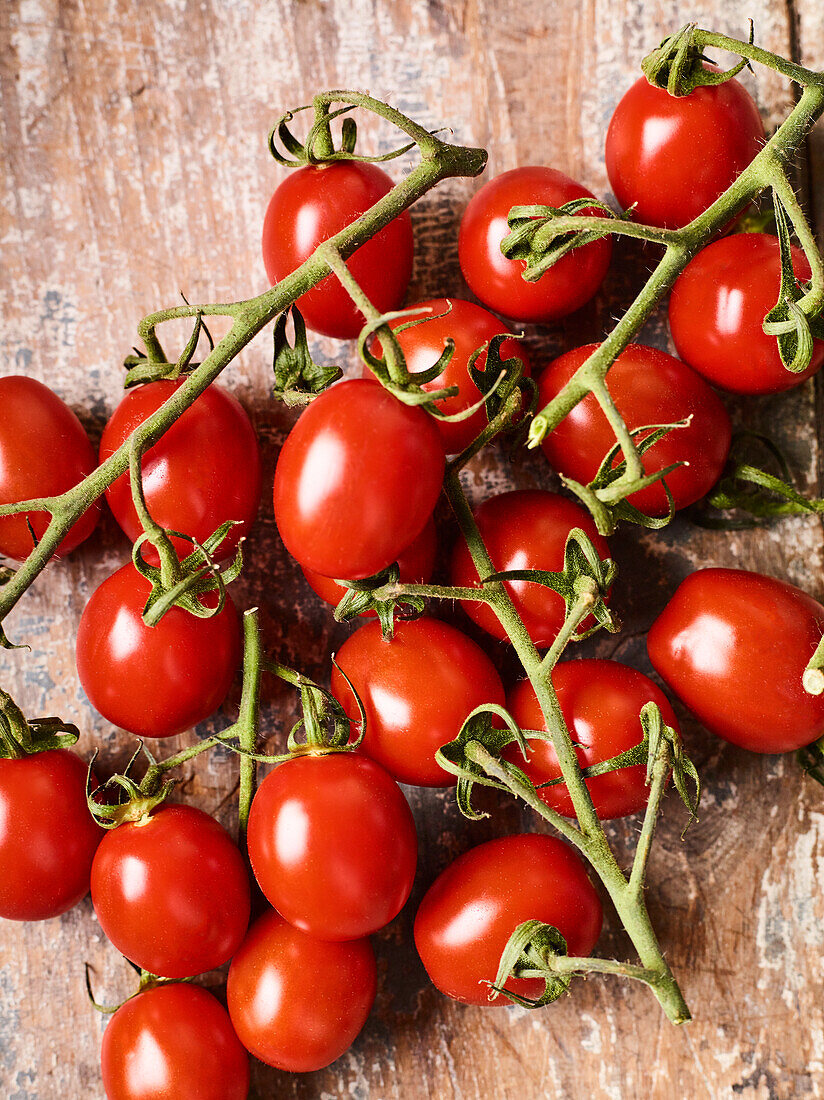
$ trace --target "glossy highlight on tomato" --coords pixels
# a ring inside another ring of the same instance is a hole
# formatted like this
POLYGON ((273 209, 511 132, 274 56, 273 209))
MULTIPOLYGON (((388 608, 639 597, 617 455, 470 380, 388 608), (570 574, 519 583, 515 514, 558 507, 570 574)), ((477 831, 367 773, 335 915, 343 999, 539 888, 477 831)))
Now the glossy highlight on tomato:
MULTIPOLYGON (((691 260, 674 285, 669 301, 669 324, 678 355, 712 384, 737 393, 760 394, 778 393, 799 385, 819 370, 824 360, 824 341, 815 340, 811 362, 803 372, 789 372, 782 363, 776 338, 765 333, 762 327, 765 316, 778 302, 781 280, 781 262, 777 237, 762 233, 737 233, 710 244, 691 260)), ((792 246, 793 271, 801 282, 811 279, 811 269, 802 249, 792 246)))
MULTIPOLYGON (((585 768, 612 758, 638 745, 644 738, 639 713, 651 701, 657 705, 666 724, 679 732, 677 720, 665 695, 649 678, 635 669, 610 659, 565 660, 553 669, 552 682, 581 767, 585 768)), ((649 793, 645 763, 619 769, 585 780, 599 818, 606 820, 640 812, 645 807, 649 793)), ((529 755, 526 761, 517 745, 509 745, 502 755, 521 768, 536 786, 558 778, 562 773, 551 741, 534 739, 528 742, 529 755)), ((522 729, 546 730, 546 726, 536 694, 529 680, 520 680, 507 694, 507 709, 522 729)), ((567 817, 576 816, 566 783, 538 788, 538 795, 544 803, 567 817)))
POLYGON ((650 629, 647 641, 648 654, 657 672, 706 728, 731 744, 759 753, 787 753, 812 743, 824 734, 824 695, 811 695, 802 686, 802 675, 824 632, 824 607, 801 590, 785 582, 746 570, 710 568, 694 572, 683 581, 650 629))
POLYGON ((246 934, 250 910, 250 886, 242 855, 224 828, 213 817, 190 805, 163 804, 146 818, 120 825, 106 832, 94 858, 91 876, 92 901, 102 930, 121 953, 141 968, 159 976, 180 980, 222 966, 234 953, 246 934))
MULTIPOLYGON (((693 418, 687 427, 673 429, 646 451, 641 459, 646 473, 654 473, 677 461, 688 463, 671 472, 666 479, 677 511, 704 496, 720 478, 729 453, 732 431, 729 416, 720 398, 701 377, 679 360, 655 348, 631 343, 612 365, 606 379, 612 399, 630 430, 693 418)), ((615 444, 614 433, 594 394, 588 394, 541 443, 550 464, 560 473, 584 485, 592 481, 608 452, 615 444)), ((569 351, 550 364, 539 378, 539 408, 556 396, 598 345, 591 344, 569 351)), ((666 516, 669 506, 663 485, 658 481, 628 496, 628 502, 648 515, 666 516)))
MULTIPOLYGON (((342 161, 292 170, 278 186, 269 203, 264 220, 262 247, 267 276, 273 285, 283 279, 307 260, 319 245, 352 223, 393 189, 393 180, 376 164, 342 161)), ((402 305, 411 275, 414 247, 410 216, 406 210, 359 248, 346 262, 349 270, 380 313, 392 311, 402 305)), ((309 330, 341 339, 357 337, 366 320, 336 277, 331 274, 296 301, 309 330)))
POLYGON ((275 518, 284 546, 301 565, 330 578, 360 579, 374 575, 390 565, 422 531, 437 502, 445 467, 444 448, 432 417, 421 409, 403 404, 374 380, 358 379, 341 382, 320 394, 303 412, 284 443, 277 462, 273 494, 275 518))
POLYGON ((366 731, 359 750, 378 762, 399 782, 432 787, 453 786, 457 779, 438 765, 434 754, 443 745, 455 739, 470 711, 487 702, 503 705, 504 693, 499 675, 489 658, 473 641, 448 624, 425 616, 409 622, 397 622, 392 640, 383 639, 379 623, 366 624, 349 637, 337 654, 331 682, 332 690, 354 723, 360 714, 347 678, 351 682, 366 712, 366 731))
MULTIPOLYGON (((231 556, 251 526, 259 506, 261 483, 261 464, 258 440, 248 415, 236 398, 221 386, 213 383, 171 426, 161 439, 144 454, 141 467, 144 493, 150 515, 162 527, 189 535, 202 544, 226 521, 236 521, 216 552, 217 561, 231 556)), ((101 462, 115 452, 138 427, 187 382, 185 378, 176 381, 160 380, 129 389, 108 421, 99 445, 101 462)), ((144 532, 132 499, 129 476, 126 472, 109 487, 105 496, 118 523, 132 542, 144 532)), ((182 539, 172 539, 182 558, 193 550, 192 544, 182 539)), ((155 548, 144 543, 144 558, 154 565, 159 561, 155 548)))
MULTIPOLYGON (((96 463, 93 449, 84 428, 75 414, 53 391, 35 379, 17 375, 0 378, 0 504, 5 505, 37 498, 59 495, 71 489, 94 470, 96 463)), ((45 532, 50 518, 47 512, 31 512, 0 517, 0 553, 14 560, 23 561, 35 547, 26 520, 30 521, 35 537, 39 540, 45 532)), ((99 518, 100 504, 96 501, 83 513, 60 543, 55 553, 59 557, 69 553, 92 534, 99 518)))
POLYGON ((350 1047, 366 1022, 376 994, 377 981, 374 952, 368 938, 336 943, 318 939, 290 925, 275 911, 268 911, 255 922, 231 963, 227 985, 227 1002, 231 1021, 243 1045, 263 1063, 292 1073, 317 1071, 335 1061, 350 1047))
MULTIPOLYGON (((539 834, 523 834, 489 841, 467 851, 446 868, 430 887, 419 906, 414 927, 415 944, 432 983, 443 993, 466 1004, 499 1006, 511 1003, 504 997, 489 1001, 489 985, 496 977, 501 956, 512 933, 523 922, 534 919, 555 926, 566 939, 569 956, 590 956, 602 927, 602 905, 581 861, 574 851, 560 839, 539 834)), ((539 979, 511 979, 506 987, 523 997, 536 998, 544 991, 539 979)))
POLYGON ((250 1081, 249 1056, 238 1039, 225 1010, 209 992, 196 985, 173 983, 149 988, 124 1003, 111 1018, 104 1033, 101 1050, 102 1076, 107 1100, 246 1100, 250 1081))
MULTIPOLYGON (((579 528, 589 537, 602 560, 610 557, 607 543, 598 533, 590 515, 578 504, 557 494, 541 490, 517 490, 490 497, 476 509, 474 515, 496 571, 532 569, 555 571, 563 569, 566 541, 572 529, 579 528)), ((549 647, 563 624, 566 606, 562 597, 548 588, 529 581, 506 581, 505 585, 534 643, 540 647, 549 647)), ((480 581, 465 541, 459 540, 454 549, 451 564, 451 584, 462 587, 479 587, 480 581)), ((490 607, 486 603, 466 600, 462 604, 468 616, 488 633, 502 641, 508 641, 508 635, 490 607)))

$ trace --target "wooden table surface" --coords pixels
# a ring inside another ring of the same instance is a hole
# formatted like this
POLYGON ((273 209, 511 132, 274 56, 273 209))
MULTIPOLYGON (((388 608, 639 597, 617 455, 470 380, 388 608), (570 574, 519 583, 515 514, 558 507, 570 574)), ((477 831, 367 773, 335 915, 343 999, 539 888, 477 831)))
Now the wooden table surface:
MULTIPOLYGON (((119 397, 121 367, 143 313, 177 303, 180 290, 192 301, 234 300, 265 289, 258 244, 264 205, 282 174, 266 153, 266 136, 277 115, 326 87, 364 88, 432 128, 449 124, 458 141, 490 149, 489 175, 525 163, 551 163, 606 196, 602 140, 612 109, 649 49, 688 19, 741 38, 752 16, 759 44, 818 68, 824 66, 824 9, 818 0, 708 0, 681 6, 640 0, 130 0, 4 0, 0 7, 0 120, 4 160, 0 192, 0 374, 25 372, 51 385, 70 402, 95 438, 119 397)), ((575 983, 572 995, 543 1011, 467 1008, 441 997, 428 982, 410 941, 415 902, 453 856, 488 837, 536 825, 503 797, 491 821, 471 825, 459 818, 449 792, 411 792, 423 851, 413 902, 376 941, 381 986, 374 1012, 352 1050, 322 1073, 290 1076, 256 1066, 256 1096, 536 1100, 540 1098, 804 1098, 824 1096, 824 793, 787 759, 749 755, 710 737, 682 714, 686 740, 706 782, 700 822, 680 841, 684 809, 668 798, 649 873, 649 909, 696 1019, 678 1030, 667 1023, 647 989, 597 977, 575 983)), ((0 1094, 14 1100, 101 1098, 98 1049, 105 1022, 86 1003, 82 963, 91 962, 98 998, 114 1002, 130 991, 130 970, 100 934, 89 900, 58 920, 0 927, 0 1094)), ((752 533, 706 533, 681 518, 660 536, 631 530, 612 540, 621 571, 613 599, 626 631, 588 648, 648 669, 642 635, 679 580, 696 566, 724 564, 758 568, 824 596, 824 543, 819 519, 803 517, 752 533)), ((7 622, 10 636, 30 642, 33 652, 0 653, 0 680, 29 714, 59 714, 82 727, 81 752, 102 746, 105 773, 125 763, 131 741, 93 712, 78 686, 73 654, 78 617, 93 588, 127 557, 128 547, 109 516, 81 553, 47 570, 7 622)), ((273 462, 292 416, 268 399, 272 346, 264 336, 223 377, 251 411, 266 453, 267 482, 238 602, 261 605, 267 646, 280 658, 319 678, 328 675, 329 654, 347 634, 315 599, 277 541, 268 489, 273 462)), ((425 197, 413 211, 417 249, 412 300, 435 294, 464 294, 454 248, 459 215, 477 182, 453 181, 425 197)), ((811 492, 818 486, 821 454, 816 428, 820 396, 810 382, 792 395, 730 403, 738 421, 779 434, 811 492)), ((638 251, 620 246, 601 297, 553 331, 526 333, 534 362, 600 333, 640 283, 645 264, 638 251)), ((186 772, 185 795, 233 826, 236 761, 214 755, 186 772)), ((503 485, 553 486, 541 455, 521 453, 514 461, 492 454, 473 465, 468 483, 475 500, 503 485)), ((774 74, 761 70, 744 78, 773 127, 791 107, 793 92, 774 74)), ((295 702, 282 685, 267 688, 264 729, 272 748, 283 743, 295 702)), ((824 212, 824 134, 817 132, 800 182, 824 212)), ((600 951, 626 957, 629 946, 608 916, 600 951)), ((352 347, 318 339, 316 351, 355 369, 352 347)), ((620 850, 630 853, 638 824, 632 819, 609 830, 620 850)), ((367 147, 389 149, 392 134, 366 125, 367 147)), ((488 647, 508 676, 514 673, 504 648, 488 647)), ((660 322, 644 338, 666 341, 660 322)), ((212 724, 231 721, 232 700, 212 724)), ((169 749, 213 728, 208 723, 169 749)))

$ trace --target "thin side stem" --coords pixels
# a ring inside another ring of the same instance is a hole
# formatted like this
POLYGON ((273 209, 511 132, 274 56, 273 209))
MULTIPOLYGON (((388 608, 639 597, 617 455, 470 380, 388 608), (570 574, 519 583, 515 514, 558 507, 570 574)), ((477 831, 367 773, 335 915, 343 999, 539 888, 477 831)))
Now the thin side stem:
POLYGON ((256 759, 251 754, 256 753, 259 725, 261 666, 262 651, 259 629, 257 607, 245 612, 243 621, 244 643, 243 680, 240 710, 237 725, 239 746, 245 753, 240 757, 239 772, 239 792, 238 825, 240 846, 245 850, 248 821, 256 784, 256 759))
POLYGON ((654 762, 649 794, 643 820, 641 833, 637 844, 629 881, 629 888, 631 892, 640 897, 643 893, 645 878, 653 837, 662 800, 665 793, 671 765, 671 756, 669 744, 662 739, 661 747, 654 762))
POLYGON ((580 594, 575 603, 566 616, 564 624, 541 662, 541 672, 543 676, 548 677, 560 658, 564 650, 573 638, 578 627, 588 615, 595 601, 596 597, 594 581, 591 589, 580 594))

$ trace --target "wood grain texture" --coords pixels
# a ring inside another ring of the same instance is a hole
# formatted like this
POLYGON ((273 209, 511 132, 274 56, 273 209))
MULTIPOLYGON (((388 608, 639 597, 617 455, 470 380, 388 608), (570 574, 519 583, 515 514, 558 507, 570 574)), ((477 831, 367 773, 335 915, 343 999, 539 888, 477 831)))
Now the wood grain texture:
MULTIPOLYGON (((688 7, 637 0, 175 0, 6 0, 0 7, 0 138, 5 155, 0 190, 0 373, 30 373, 63 394, 96 436, 118 398, 122 362, 142 314, 187 298, 206 301, 246 297, 265 288, 258 241, 265 202, 281 175, 266 153, 266 135, 278 114, 326 86, 366 89, 431 127, 451 125, 457 140, 490 148, 490 175, 523 163, 551 163, 606 195, 602 139, 611 112, 647 50, 687 18, 741 38, 752 16, 761 45, 824 67, 824 16, 817 0, 784 5, 768 0, 703 0, 688 7)), ((472 826, 460 820, 447 793, 411 792, 423 853, 413 903, 376 941, 382 983, 375 1011, 353 1050, 324 1072, 294 1078, 256 1066, 257 1097, 356 1097, 360 1100, 596 1098, 606 1100, 689 1097, 785 1100, 824 1096, 824 798, 786 759, 755 757, 714 740, 685 717, 685 737, 707 783, 701 821, 680 841, 684 812, 669 799, 649 872, 652 915, 696 1017, 690 1026, 674 1030, 645 990, 594 977, 547 1011, 470 1009, 447 1001, 429 985, 410 941, 415 901, 453 855, 488 837, 535 824, 503 800, 492 819, 472 826)), ((105 1022, 86 1005, 82 963, 92 963, 98 997, 112 1002, 128 992, 129 970, 104 941, 87 900, 65 917, 37 925, 4 924, 0 930, 0 1094, 15 1100, 101 1098, 97 1050, 105 1022)), ((589 648, 648 669, 642 634, 683 575, 710 562, 759 568, 824 596, 824 542, 817 518, 788 520, 766 531, 731 535, 702 532, 681 519, 662 535, 622 533, 613 542, 621 573, 615 600, 626 631, 589 648)), ((0 681, 30 714, 57 713, 81 725, 83 753, 100 744, 107 772, 124 764, 130 740, 91 711, 76 678, 72 646, 79 616, 91 591, 128 553, 110 518, 81 553, 48 570, 9 620, 10 636, 31 642, 34 651, 0 654, 0 681)), ((316 601, 277 540, 267 487, 237 601, 261 606, 267 644, 278 657, 320 678, 328 674, 328 655, 347 634, 316 601)), ((418 255, 410 298, 464 292, 454 249, 459 215, 476 183, 452 180, 413 210, 418 255)), ((732 405, 738 421, 779 433, 812 490, 821 464, 814 386, 797 393, 732 405)), ((526 333, 534 361, 601 333, 637 288, 645 266, 637 250, 620 248, 599 301, 552 331, 526 333)), ((267 479, 292 416, 267 400, 271 347, 264 336, 224 376, 252 413, 266 452, 267 479)), ((474 465, 466 482, 476 500, 505 485, 553 485, 541 456, 493 454, 474 465)), ((213 756, 187 772, 183 793, 232 825, 234 760, 213 756)), ((761 69, 745 78, 771 126, 787 114, 793 91, 761 69)), ((294 715, 294 699, 278 685, 267 688, 264 732, 279 746, 294 715)), ((810 195, 821 218, 824 142, 820 127, 811 142, 810 195)), ((350 347, 317 339, 316 354, 355 368, 350 347)), ((364 124, 365 147, 383 151, 394 143, 386 129, 364 124)), ((603 954, 626 955, 628 944, 612 925, 599 944, 603 954)), ((632 820, 610 830, 619 848, 630 853, 638 825, 632 820)), ((502 648, 492 651, 506 675, 515 673, 502 648)), ((655 342, 667 339, 660 320, 644 335, 655 342)), ((232 700, 214 724, 231 720, 232 700)))

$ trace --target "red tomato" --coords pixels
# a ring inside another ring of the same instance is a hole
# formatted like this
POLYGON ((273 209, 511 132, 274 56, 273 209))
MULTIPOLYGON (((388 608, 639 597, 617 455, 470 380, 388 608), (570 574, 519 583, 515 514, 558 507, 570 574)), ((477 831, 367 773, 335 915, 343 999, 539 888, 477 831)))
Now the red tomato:
MULTIPOLYGON (((415 945, 433 984, 445 994, 465 1003, 484 1006, 509 1004, 503 996, 490 1003, 488 983, 495 980, 501 956, 511 935, 521 923, 534 918, 557 928, 566 939, 569 956, 589 956, 599 936, 602 923, 602 906, 582 863, 573 850, 557 838, 538 834, 525 834, 488 841, 464 853, 437 878, 420 903, 414 926, 415 945)), ((536 979, 509 980, 506 987, 526 998, 537 998, 543 991, 543 983, 536 979)))
MULTIPOLYGON (((649 346, 631 344, 618 358, 608 372, 607 385, 617 407, 630 430, 653 424, 671 423, 693 416, 689 426, 672 430, 641 456, 646 473, 653 473, 679 460, 689 463, 666 476, 676 510, 695 502, 708 492, 721 476, 731 444, 731 422, 722 401, 700 376, 672 356, 649 346)), ((543 440, 542 447, 551 465, 559 472, 585 485, 592 481, 609 450, 615 445, 615 435, 594 395, 590 394, 543 440)), ((555 397, 598 345, 592 344, 568 352, 547 366, 539 381, 539 409, 555 397)), ((648 515, 667 515, 668 504, 663 484, 657 482, 629 496, 628 502, 648 515)))
MULTIPOLYGON (((453 627, 427 616, 413 621, 396 623, 393 640, 384 640, 378 622, 361 627, 343 644, 335 660, 352 683, 366 711, 366 733, 359 749, 378 762, 399 782, 435 787, 453 786, 457 779, 434 762, 436 750, 456 737, 466 717, 473 709, 489 701, 503 705, 504 693, 500 678, 488 657, 475 643, 453 627)), ((353 693, 338 668, 333 666, 331 688, 351 719, 358 720, 359 714, 353 693)))
MULTIPOLYGON (((292 170, 274 192, 264 219, 262 249, 267 275, 272 285, 283 279, 307 260, 319 245, 348 226, 386 195, 394 185, 390 177, 374 164, 343 161, 292 170)), ((410 215, 406 210, 360 248, 347 261, 347 266, 365 293, 380 312, 390 312, 402 304, 411 276, 414 246, 410 215)), ((297 303, 308 328, 318 333, 343 339, 356 337, 366 321, 335 275, 330 275, 298 299, 297 303)))
POLYGON ((824 632, 824 608, 804 592, 784 582, 745 570, 710 568, 697 571, 683 581, 650 630, 647 641, 649 656, 657 672, 708 730, 738 746, 760 753, 790 752, 807 745, 824 735, 824 695, 812 696, 802 686, 802 675, 824 632))
MULTIPOLYGON (((425 320, 426 314, 393 322, 393 329, 411 320, 421 319, 421 323, 396 334, 408 369, 412 375, 423 372, 434 366, 443 352, 447 341, 451 337, 455 344, 455 350, 443 373, 433 381, 423 385, 427 392, 456 385, 460 389, 456 395, 438 401, 436 405, 444 414, 452 415, 473 406, 481 397, 481 392, 468 374, 468 364, 474 352, 494 337, 510 331, 497 317, 474 303, 454 298, 426 300, 413 308, 430 310, 432 316, 425 320), (452 308, 446 316, 439 316, 449 309, 450 303, 452 308)), ((467 419, 455 422, 436 421, 446 452, 455 455, 469 445, 487 424, 486 410, 482 407, 467 419)), ((499 350, 500 359, 504 360, 515 357, 523 362, 525 376, 530 374, 529 360, 522 343, 513 339, 502 341, 499 350)), ((486 351, 477 358, 474 366, 480 370, 486 370, 486 351)), ((369 367, 363 366, 363 377, 370 377, 369 367)))
POLYGON ((625 209, 634 204, 633 219, 637 222, 674 229, 685 226, 710 206, 733 182, 762 148, 766 137, 757 106, 745 88, 734 78, 721 85, 699 87, 687 96, 676 97, 649 84, 643 76, 630 87, 616 107, 607 132, 605 153, 607 172, 618 203, 625 209))
POLYGON ((421 533, 437 502, 445 467, 444 450, 434 420, 420 408, 404 405, 374 380, 347 380, 325 391, 307 407, 287 437, 278 460, 274 483, 274 507, 277 526, 286 548, 301 565, 330 578, 359 579, 373 575, 396 561, 400 553, 421 533))
MULTIPOLYGON (((241 538, 246 536, 258 510, 261 485, 261 467, 258 441, 249 417, 236 398, 222 387, 212 384, 143 457, 142 466, 144 492, 149 512, 159 525, 191 536, 203 543, 226 520, 240 521, 229 532, 219 548, 218 558, 231 557, 241 538)), ((113 413, 101 437, 100 454, 101 463, 116 451, 140 424, 155 412, 186 380, 152 382, 129 390, 113 413)), ((133 542, 143 533, 131 495, 128 472, 111 484, 105 495, 118 523, 133 542)), ((175 538, 174 543, 182 557, 193 551, 193 544, 175 538)), ((159 559, 152 545, 143 547, 144 559, 156 564, 159 559)))
MULTIPOLYGON (((142 737, 166 737, 181 733, 209 717, 224 701, 241 658, 241 631, 235 607, 229 595, 221 612, 210 619, 199 618, 175 606, 154 627, 145 625, 141 615, 152 586, 129 562, 99 585, 83 611, 78 630, 76 656, 79 679, 92 705, 111 723, 142 737)), ((203 598, 205 603, 216 596, 211 593, 203 598)))
POLYGON ((376 991, 376 967, 373 949, 367 938, 341 943, 317 939, 293 927, 271 910, 256 921, 231 963, 227 987, 227 999, 230 1018, 244 1046, 265 1064, 292 1072, 308 1072, 328 1066, 347 1050, 362 1029, 372 1007, 376 991))
MULTIPOLYGON (((420 535, 398 556, 398 564, 401 582, 410 583, 427 583, 432 576, 437 550, 437 534, 434 521, 430 518, 420 535)), ((333 578, 325 577, 302 566, 300 567, 307 581, 316 594, 327 603, 336 607, 346 592, 345 586, 340 585, 333 578)), ((367 611, 362 614, 368 617, 375 617, 377 612, 367 611)))
POLYGON ((146 819, 120 825, 106 833, 96 853, 91 872, 92 901, 102 930, 120 952, 137 965, 155 975, 176 979, 188 977, 219 967, 230 958, 243 940, 249 922, 250 896, 248 877, 241 853, 219 822, 193 806, 168 804, 157 809, 146 819))
POLYGON ((67 749, 45 751, 21 758, 0 759, 0 917, 15 920, 42 920, 56 916, 70 909, 88 893, 92 860, 103 833, 90 814, 86 800, 87 766, 77 755, 67 749))
MULTIPOLYGON (((780 253, 777 238, 764 233, 739 233, 714 242, 704 249, 688 264, 674 286, 669 302, 669 323, 678 354, 709 382, 734 392, 755 394, 776 393, 796 386, 818 371, 824 361, 824 342, 816 339, 811 364, 803 373, 791 373, 785 368, 779 355, 776 338, 763 332, 762 322, 778 300, 781 277, 780 253)), ((810 280, 811 270, 802 248, 792 247, 794 273, 800 281, 810 280)))
MULTIPOLYGON (((475 518, 496 571, 531 569, 554 571, 563 569, 566 540, 572 528, 580 528, 592 541, 600 557, 605 560, 609 555, 608 544, 598 533, 589 514, 578 504, 554 493, 540 490, 521 490, 500 494, 485 501, 475 510, 475 518)), ((565 620, 565 605, 562 597, 550 589, 531 582, 506 582, 506 587, 535 645, 549 648, 565 620)), ((479 586, 478 575, 466 545, 462 539, 455 545, 451 565, 451 584, 458 586, 479 586)), ((502 642, 510 639, 489 605, 476 601, 464 601, 464 611, 483 629, 502 642)))
POLYGON ((413 818, 403 793, 385 770, 368 758, 348 751, 294 757, 272 771, 260 786, 253 801, 248 828, 248 850, 253 872, 265 896, 284 918, 301 930, 325 940, 349 940, 369 935, 393 920, 408 899, 417 867, 417 838, 413 818))
MULTIPOLYGON (((61 494, 69 490, 93 471, 96 465, 93 448, 80 421, 58 396, 43 384, 31 378, 13 375, 0 379, 0 505, 61 494)), ((27 517, 39 541, 45 532, 50 518, 47 512, 30 512, 0 518, 0 554, 22 562, 35 547, 26 522, 27 517)), ((99 518, 100 504, 96 501, 76 522, 58 546, 56 556, 68 554, 91 534, 99 518)))
MULTIPOLYGON (((579 765, 588 767, 614 757, 639 744, 644 738, 639 716, 642 709, 649 701, 656 703, 666 724, 678 731, 678 722, 666 697, 653 682, 639 671, 611 660, 584 659, 567 661, 556 666, 552 673, 552 681, 568 728, 577 748, 579 765)), ((624 768, 586 780, 598 816, 604 820, 637 813, 646 806, 648 795, 645 764, 624 768)), ((549 741, 534 740, 529 743, 529 758, 527 763, 516 745, 508 746, 503 755, 518 765, 536 785, 558 778, 562 773, 553 747, 549 741)), ((534 689, 528 680, 521 680, 508 693, 507 708, 522 729, 547 729, 534 689)), ((567 817, 576 817, 566 784, 540 788, 538 794, 544 803, 567 817)))
POLYGON ((250 1078, 248 1055, 236 1035, 226 1012, 216 999, 204 989, 190 984, 167 984, 148 989, 127 1001, 115 1013, 105 1031, 101 1047, 102 1075, 107 1100, 222 1100, 246 1100, 250 1078))
MULTIPOLYGON (((462 272, 473 293, 489 308, 520 321, 546 323, 560 319, 584 305, 598 290, 608 269, 612 248, 609 237, 590 243, 558 261, 534 283, 522 279, 524 261, 506 259, 499 248, 508 233, 507 218, 512 206, 544 205, 556 208, 581 197, 594 197, 591 192, 564 174, 549 167, 525 166, 505 172, 484 184, 471 199, 463 216, 459 236, 459 259, 462 272)), ((597 209, 591 208, 582 212, 589 215, 598 214, 597 209)))

